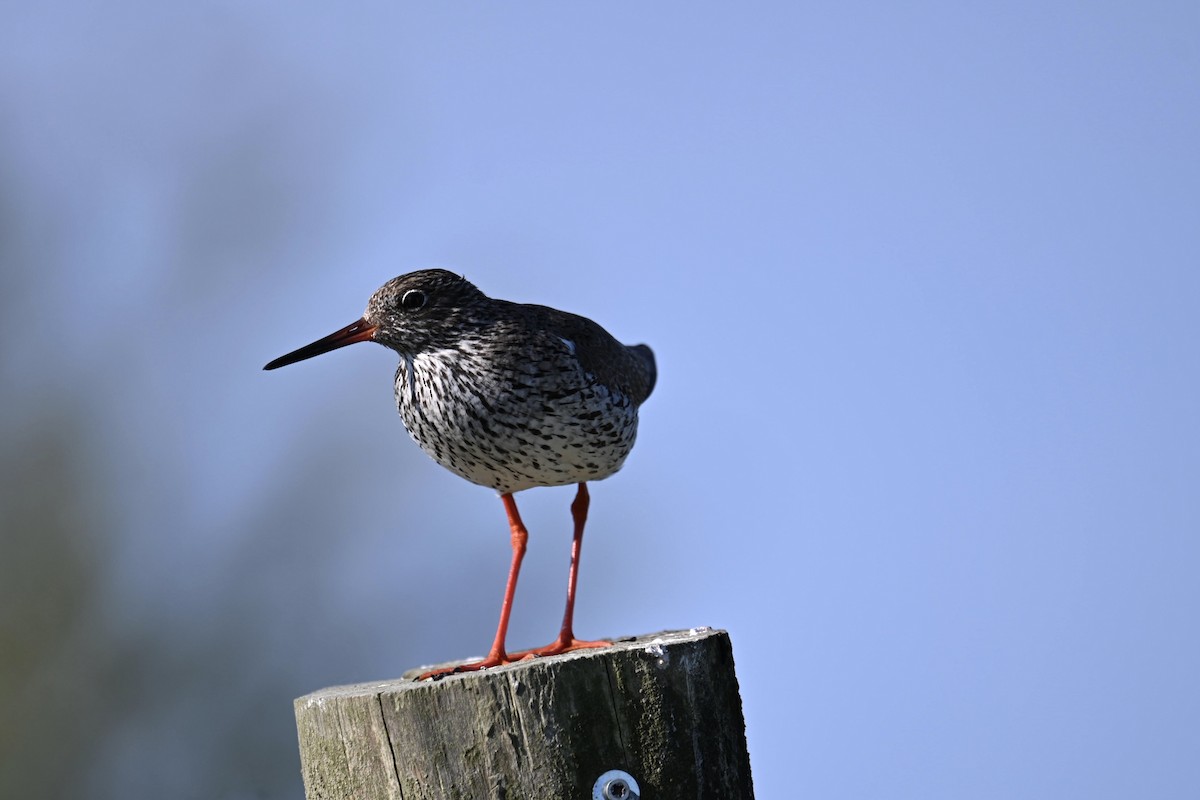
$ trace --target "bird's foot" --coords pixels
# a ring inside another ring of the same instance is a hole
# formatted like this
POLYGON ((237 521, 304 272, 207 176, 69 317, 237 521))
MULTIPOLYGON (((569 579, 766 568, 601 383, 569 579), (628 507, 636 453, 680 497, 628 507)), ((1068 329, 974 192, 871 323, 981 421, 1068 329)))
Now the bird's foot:
POLYGON ((416 680, 438 680, 450 675, 476 671, 512 663, 518 659, 517 655, 510 656, 504 653, 498 654, 493 653, 480 661, 470 662, 449 667, 444 667, 428 671, 417 676, 416 680))
POLYGON ((561 635, 553 642, 543 647, 511 653, 492 653, 482 660, 431 670, 417 676, 416 680, 439 680, 450 675, 466 673, 509 664, 519 661, 560 654, 582 649, 607 647, 613 643, 608 640, 581 640, 574 638, 573 634, 567 632, 561 635))
POLYGON ((560 654, 582 649, 607 647, 611 645, 612 641, 602 640, 591 641, 575 639, 571 632, 564 632, 554 642, 542 647, 510 654, 513 661, 560 654))

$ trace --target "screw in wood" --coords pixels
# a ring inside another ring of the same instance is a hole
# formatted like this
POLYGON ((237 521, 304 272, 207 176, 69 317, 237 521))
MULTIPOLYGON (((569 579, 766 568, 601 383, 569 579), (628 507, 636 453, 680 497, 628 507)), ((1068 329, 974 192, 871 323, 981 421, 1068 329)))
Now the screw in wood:
POLYGON ((593 788, 593 800, 640 800, 640 788, 636 780, 627 772, 615 769, 604 772, 596 781, 593 788))

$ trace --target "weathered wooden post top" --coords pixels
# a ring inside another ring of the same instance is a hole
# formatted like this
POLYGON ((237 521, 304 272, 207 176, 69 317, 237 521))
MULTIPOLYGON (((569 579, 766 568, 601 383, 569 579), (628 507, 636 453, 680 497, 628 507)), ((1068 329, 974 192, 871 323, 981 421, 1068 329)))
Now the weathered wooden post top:
POLYGON ((753 798, 742 711, 729 637, 725 631, 703 628, 620 639, 608 647, 581 650, 433 680, 416 681, 417 669, 398 680, 328 688, 295 700, 304 784, 308 800, 438 800, 463 799, 617 800, 695 798, 753 798))

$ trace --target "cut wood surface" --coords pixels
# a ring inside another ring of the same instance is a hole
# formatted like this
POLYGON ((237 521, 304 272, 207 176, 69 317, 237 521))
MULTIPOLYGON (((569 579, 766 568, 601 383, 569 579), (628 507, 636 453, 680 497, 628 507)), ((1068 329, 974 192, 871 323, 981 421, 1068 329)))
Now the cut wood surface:
POLYGON ((612 769, 628 772, 639 785, 641 798, 752 798, 752 791, 742 712, 729 637, 724 631, 702 628, 619 639, 610 647, 583 650, 430 681, 413 679, 426 669, 414 670, 398 680, 328 688, 295 700, 304 783, 308 800, 403 800, 591 798, 596 779, 612 769))

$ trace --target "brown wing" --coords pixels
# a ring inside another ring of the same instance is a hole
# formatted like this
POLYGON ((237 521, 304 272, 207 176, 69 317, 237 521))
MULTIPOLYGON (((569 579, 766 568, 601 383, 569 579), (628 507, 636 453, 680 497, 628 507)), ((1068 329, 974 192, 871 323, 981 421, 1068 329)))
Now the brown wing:
POLYGON ((513 315, 514 320, 520 320, 536 329, 538 334, 555 337, 565 343, 582 368, 602 383, 627 395, 638 405, 648 398, 655 384, 657 375, 655 360, 652 351, 645 345, 626 346, 618 341, 598 324, 585 317, 539 305, 521 305, 521 312, 513 315))

